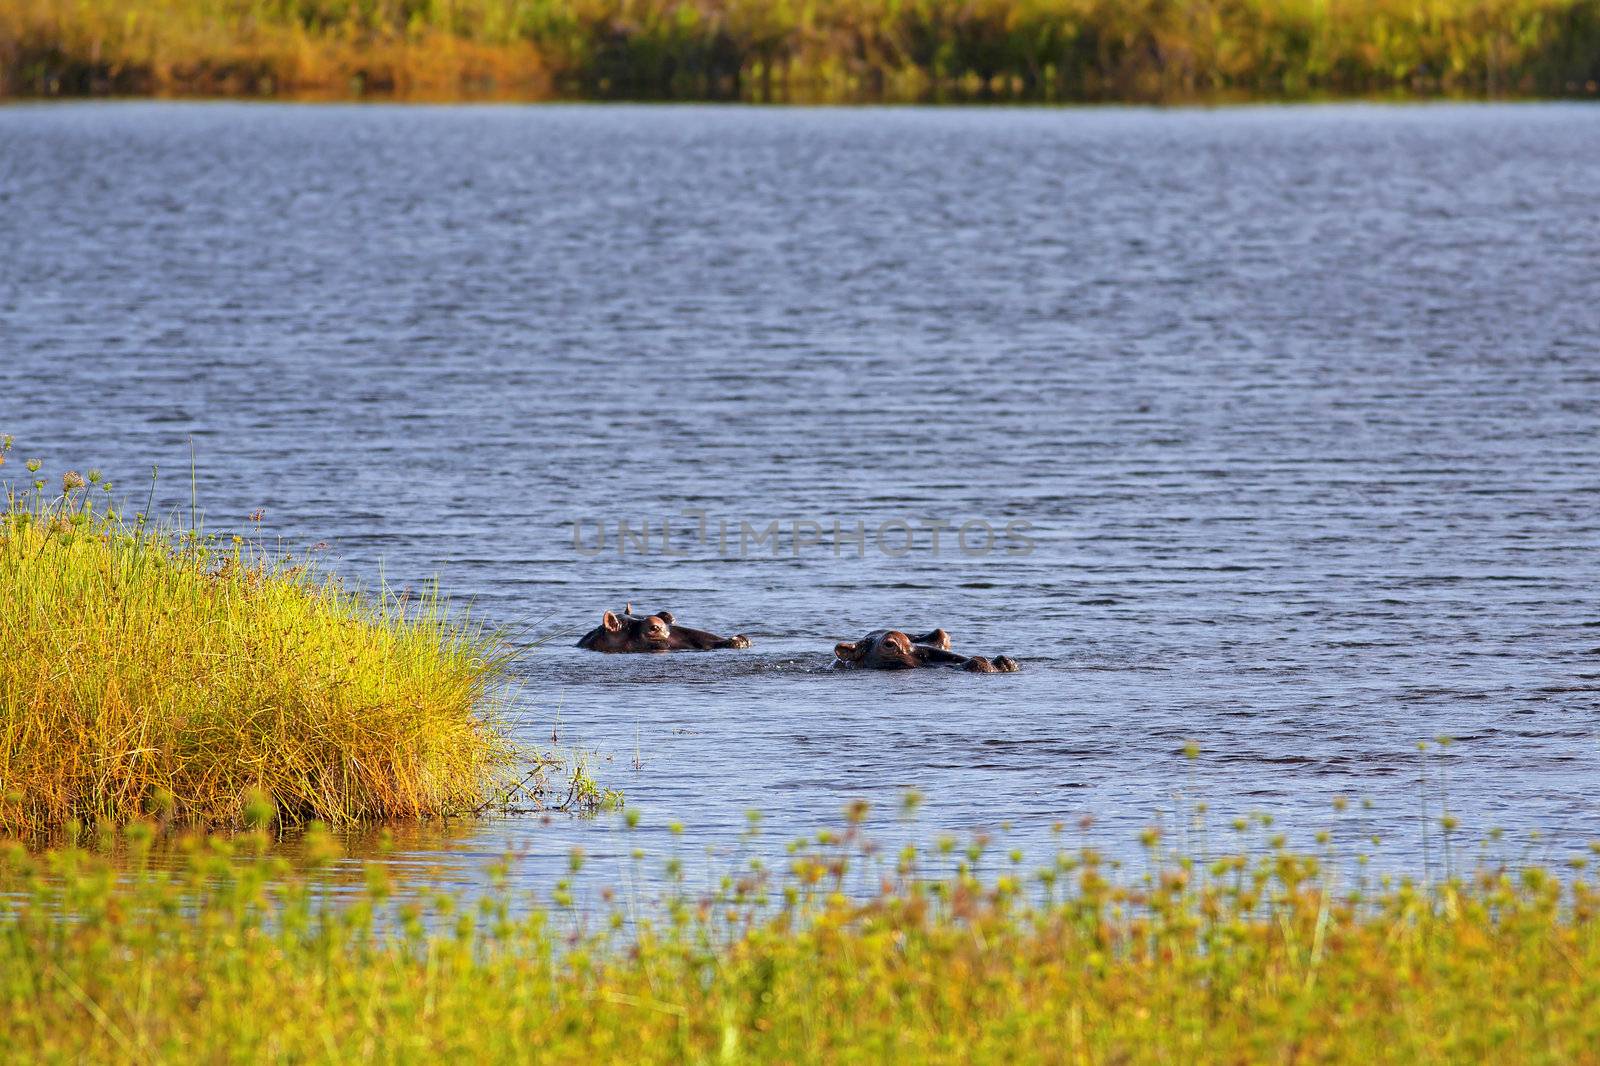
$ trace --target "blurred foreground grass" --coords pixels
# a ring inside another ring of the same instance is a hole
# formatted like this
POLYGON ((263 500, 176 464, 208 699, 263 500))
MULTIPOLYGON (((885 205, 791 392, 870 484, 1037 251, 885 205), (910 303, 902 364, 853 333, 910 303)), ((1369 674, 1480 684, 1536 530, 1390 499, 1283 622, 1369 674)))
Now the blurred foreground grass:
MULTIPOLYGON (((133 825, 115 862, 89 850, 0 851, 0 1058, 7 1061, 596 1062, 1005 1062, 1139 1063, 1274 1062, 1594 1062, 1600 1051, 1600 884, 1578 863, 1564 874, 1492 866, 1429 886, 1349 875, 1329 853, 1301 854, 1273 844, 1200 859, 1168 850, 1150 833, 1144 873, 1103 861, 1093 850, 1063 850, 1043 869, 987 852, 982 841, 886 854, 852 827, 809 840, 777 874, 752 861, 703 893, 689 891, 671 862, 663 900, 575 904, 571 880, 559 881, 541 903, 516 894, 499 866, 488 898, 474 902, 441 893, 394 898, 383 865, 369 866, 365 893, 336 905, 313 891, 315 872, 266 854, 265 834, 183 843, 189 860, 172 874, 146 866, 150 828, 133 825)), ((336 847, 315 830, 303 850, 313 865, 336 847)))

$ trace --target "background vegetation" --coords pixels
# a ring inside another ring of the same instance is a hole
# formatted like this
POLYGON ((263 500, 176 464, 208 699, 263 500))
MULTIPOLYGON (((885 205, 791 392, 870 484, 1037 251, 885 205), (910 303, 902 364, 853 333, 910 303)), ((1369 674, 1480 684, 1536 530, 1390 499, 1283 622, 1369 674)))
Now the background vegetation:
MULTIPOLYGON (((332 822, 456 813, 479 808, 513 769, 513 752, 493 721, 509 650, 499 636, 449 616, 437 592, 367 601, 304 565, 269 554, 239 536, 224 538, 158 525, 143 513, 125 522, 98 472, 61 474, 59 494, 32 459, 23 490, 6 489, 0 529, 0 834, 38 834, 77 820, 122 822, 149 814, 167 822, 236 825, 270 816, 291 822, 317 818, 332 822)), ((1 464, 10 440, 0 440, 1 464)))
POLYGON ((16 95, 197 94, 452 97, 469 96, 795 100, 1007 99, 1041 101, 1162 101, 1207 98, 1396 94, 1593 95, 1600 76, 1600 0, 238 0, 0 0, 0 92, 16 95))
MULTIPOLYGON (((1232 840, 1238 851, 1171 853, 1153 832, 1146 837, 1146 864, 1122 869, 1087 850, 1064 850, 1043 869, 991 852, 981 839, 885 854, 849 830, 806 841, 778 877, 753 863, 700 894, 686 889, 678 865, 668 864, 666 897, 636 910, 589 901, 565 878, 541 904, 517 898, 503 885, 476 903, 443 893, 396 897, 380 863, 355 897, 315 895, 307 872, 269 854, 265 835, 185 843, 188 859, 169 874, 145 864, 149 827, 134 825, 117 860, 71 848, 36 856, 0 846, 0 1060, 23 1062, 745 1062, 1153 1063, 1324 1062, 1594 1063, 1600 1043, 1600 885, 1582 866, 1561 876, 1486 862, 1475 875, 1426 886, 1365 876, 1325 845, 1317 855, 1232 840)), ((313 832, 301 852, 314 862, 330 854, 327 835, 313 832)))

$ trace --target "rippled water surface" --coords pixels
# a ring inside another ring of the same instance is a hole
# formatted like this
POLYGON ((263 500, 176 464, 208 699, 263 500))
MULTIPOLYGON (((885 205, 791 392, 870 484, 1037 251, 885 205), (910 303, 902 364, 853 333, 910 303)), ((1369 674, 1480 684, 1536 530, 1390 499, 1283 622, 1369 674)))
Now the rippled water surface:
MULTIPOLYGON (((1344 841, 1376 831, 1403 862, 1420 855, 1422 816, 1447 801, 1472 839, 1493 825, 1565 847, 1600 836, 1600 196, 1600 110, 1585 106, 1256 108, 1236 110, 777 110, 641 107, 431 108, 107 104, 0 109, 0 428, 57 468, 98 466, 131 488, 159 461, 169 502, 186 501, 189 437, 211 527, 238 528, 255 507, 290 548, 327 541, 330 564, 351 577, 411 585, 435 575, 485 617, 550 639, 522 664, 521 733, 601 752, 595 773, 646 815, 636 840, 654 850, 730 848, 750 807, 766 811, 771 844, 832 823, 856 796, 889 810, 907 787, 927 793, 924 833, 1010 823, 1021 844, 1042 848, 1051 823, 1091 813, 1111 841, 1198 797, 1219 817, 1265 809, 1300 840, 1337 820, 1344 841), (832 642, 883 625, 949 629, 959 650, 1019 658, 1019 675, 830 672, 832 642), (755 642, 749 651, 609 658, 570 648, 575 636, 627 601, 755 642), (1024 522, 1030 552, 962 553, 953 531, 1024 522), (821 544, 738 544, 773 522, 816 521, 821 544), (906 548, 903 523, 949 522, 936 554, 926 529, 906 548), (622 520, 651 526, 647 550, 615 536, 622 520), (1423 761, 1416 742, 1443 734, 1456 742, 1423 761), (1374 801, 1335 816, 1334 796, 1374 801)), ((633 842, 614 817, 544 826, 522 818, 403 835, 399 861, 472 872, 510 845, 554 857, 578 843, 612 869, 633 842)))

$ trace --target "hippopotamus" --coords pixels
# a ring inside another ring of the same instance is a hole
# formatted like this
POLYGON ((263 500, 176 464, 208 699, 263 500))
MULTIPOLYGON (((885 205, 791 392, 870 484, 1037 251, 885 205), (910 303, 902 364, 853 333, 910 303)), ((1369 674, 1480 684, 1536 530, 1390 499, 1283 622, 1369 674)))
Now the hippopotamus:
POLYGON ((577 647, 606 653, 636 653, 680 650, 739 649, 751 647, 749 639, 742 634, 724 638, 709 632, 677 625, 671 612, 663 610, 647 616, 634 616, 629 603, 620 616, 608 610, 603 613, 601 625, 586 633, 577 643, 577 647))
POLYGON ((901 630, 877 630, 854 642, 841 642, 835 646, 836 667, 893 670, 932 666, 946 666, 970 672, 1017 672, 1019 668, 1016 662, 1008 656, 998 655, 991 660, 981 656, 966 657, 952 652, 949 635, 941 628, 921 636, 909 636, 901 630))

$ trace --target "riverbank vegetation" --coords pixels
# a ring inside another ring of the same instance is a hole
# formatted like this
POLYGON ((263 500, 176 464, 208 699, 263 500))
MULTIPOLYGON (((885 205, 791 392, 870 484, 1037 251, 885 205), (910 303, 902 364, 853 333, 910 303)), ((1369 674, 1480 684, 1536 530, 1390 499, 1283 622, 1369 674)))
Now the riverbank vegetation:
POLYGON ((0 93, 23 96, 122 94, 441 98, 623 98, 786 101, 884 100, 1168 101, 1337 95, 1591 96, 1600 80, 1600 0, 1136 0, 820 0, 802 5, 760 0, 0 0, 0 93))
MULTIPOLYGON (((113 856, 72 848, 36 855, 0 848, 0 1059, 15 1061, 159 1062, 164 1061, 785 1062, 844 1061, 1149 1063, 1266 1062, 1593 1062, 1600 1040, 1600 884, 1579 860, 1563 874, 1486 864, 1474 875, 1427 885, 1362 875, 1327 847, 1299 854, 1274 841, 1213 854, 1171 853, 1152 830, 1142 863, 1120 868, 1087 849, 1065 849, 1039 869, 970 841, 884 853, 849 828, 792 847, 792 865, 773 875, 754 861, 701 893, 686 887, 681 866, 669 862, 664 897, 633 909, 584 896, 565 878, 537 903, 511 892, 503 865, 487 898, 471 903, 444 893, 397 893, 378 863, 355 898, 315 893, 315 871, 268 853, 265 834, 184 842, 185 863, 148 863, 149 829, 135 824, 113 856)), ((301 863, 326 860, 331 838, 314 830, 301 863)))
MULTIPOLYGON (((277 556, 241 536, 221 537, 118 512, 101 474, 70 471, 47 481, 39 461, 31 460, 22 486, 6 488, 0 535, 0 835, 38 836, 76 820, 90 825, 149 817, 163 823, 233 826, 268 816, 285 824, 317 819, 331 823, 458 813, 479 809, 527 771, 494 722, 510 651, 502 637, 450 612, 435 589, 414 597, 386 593, 372 603, 304 563, 277 556)), ((595 791, 580 767, 573 784, 595 791)))

